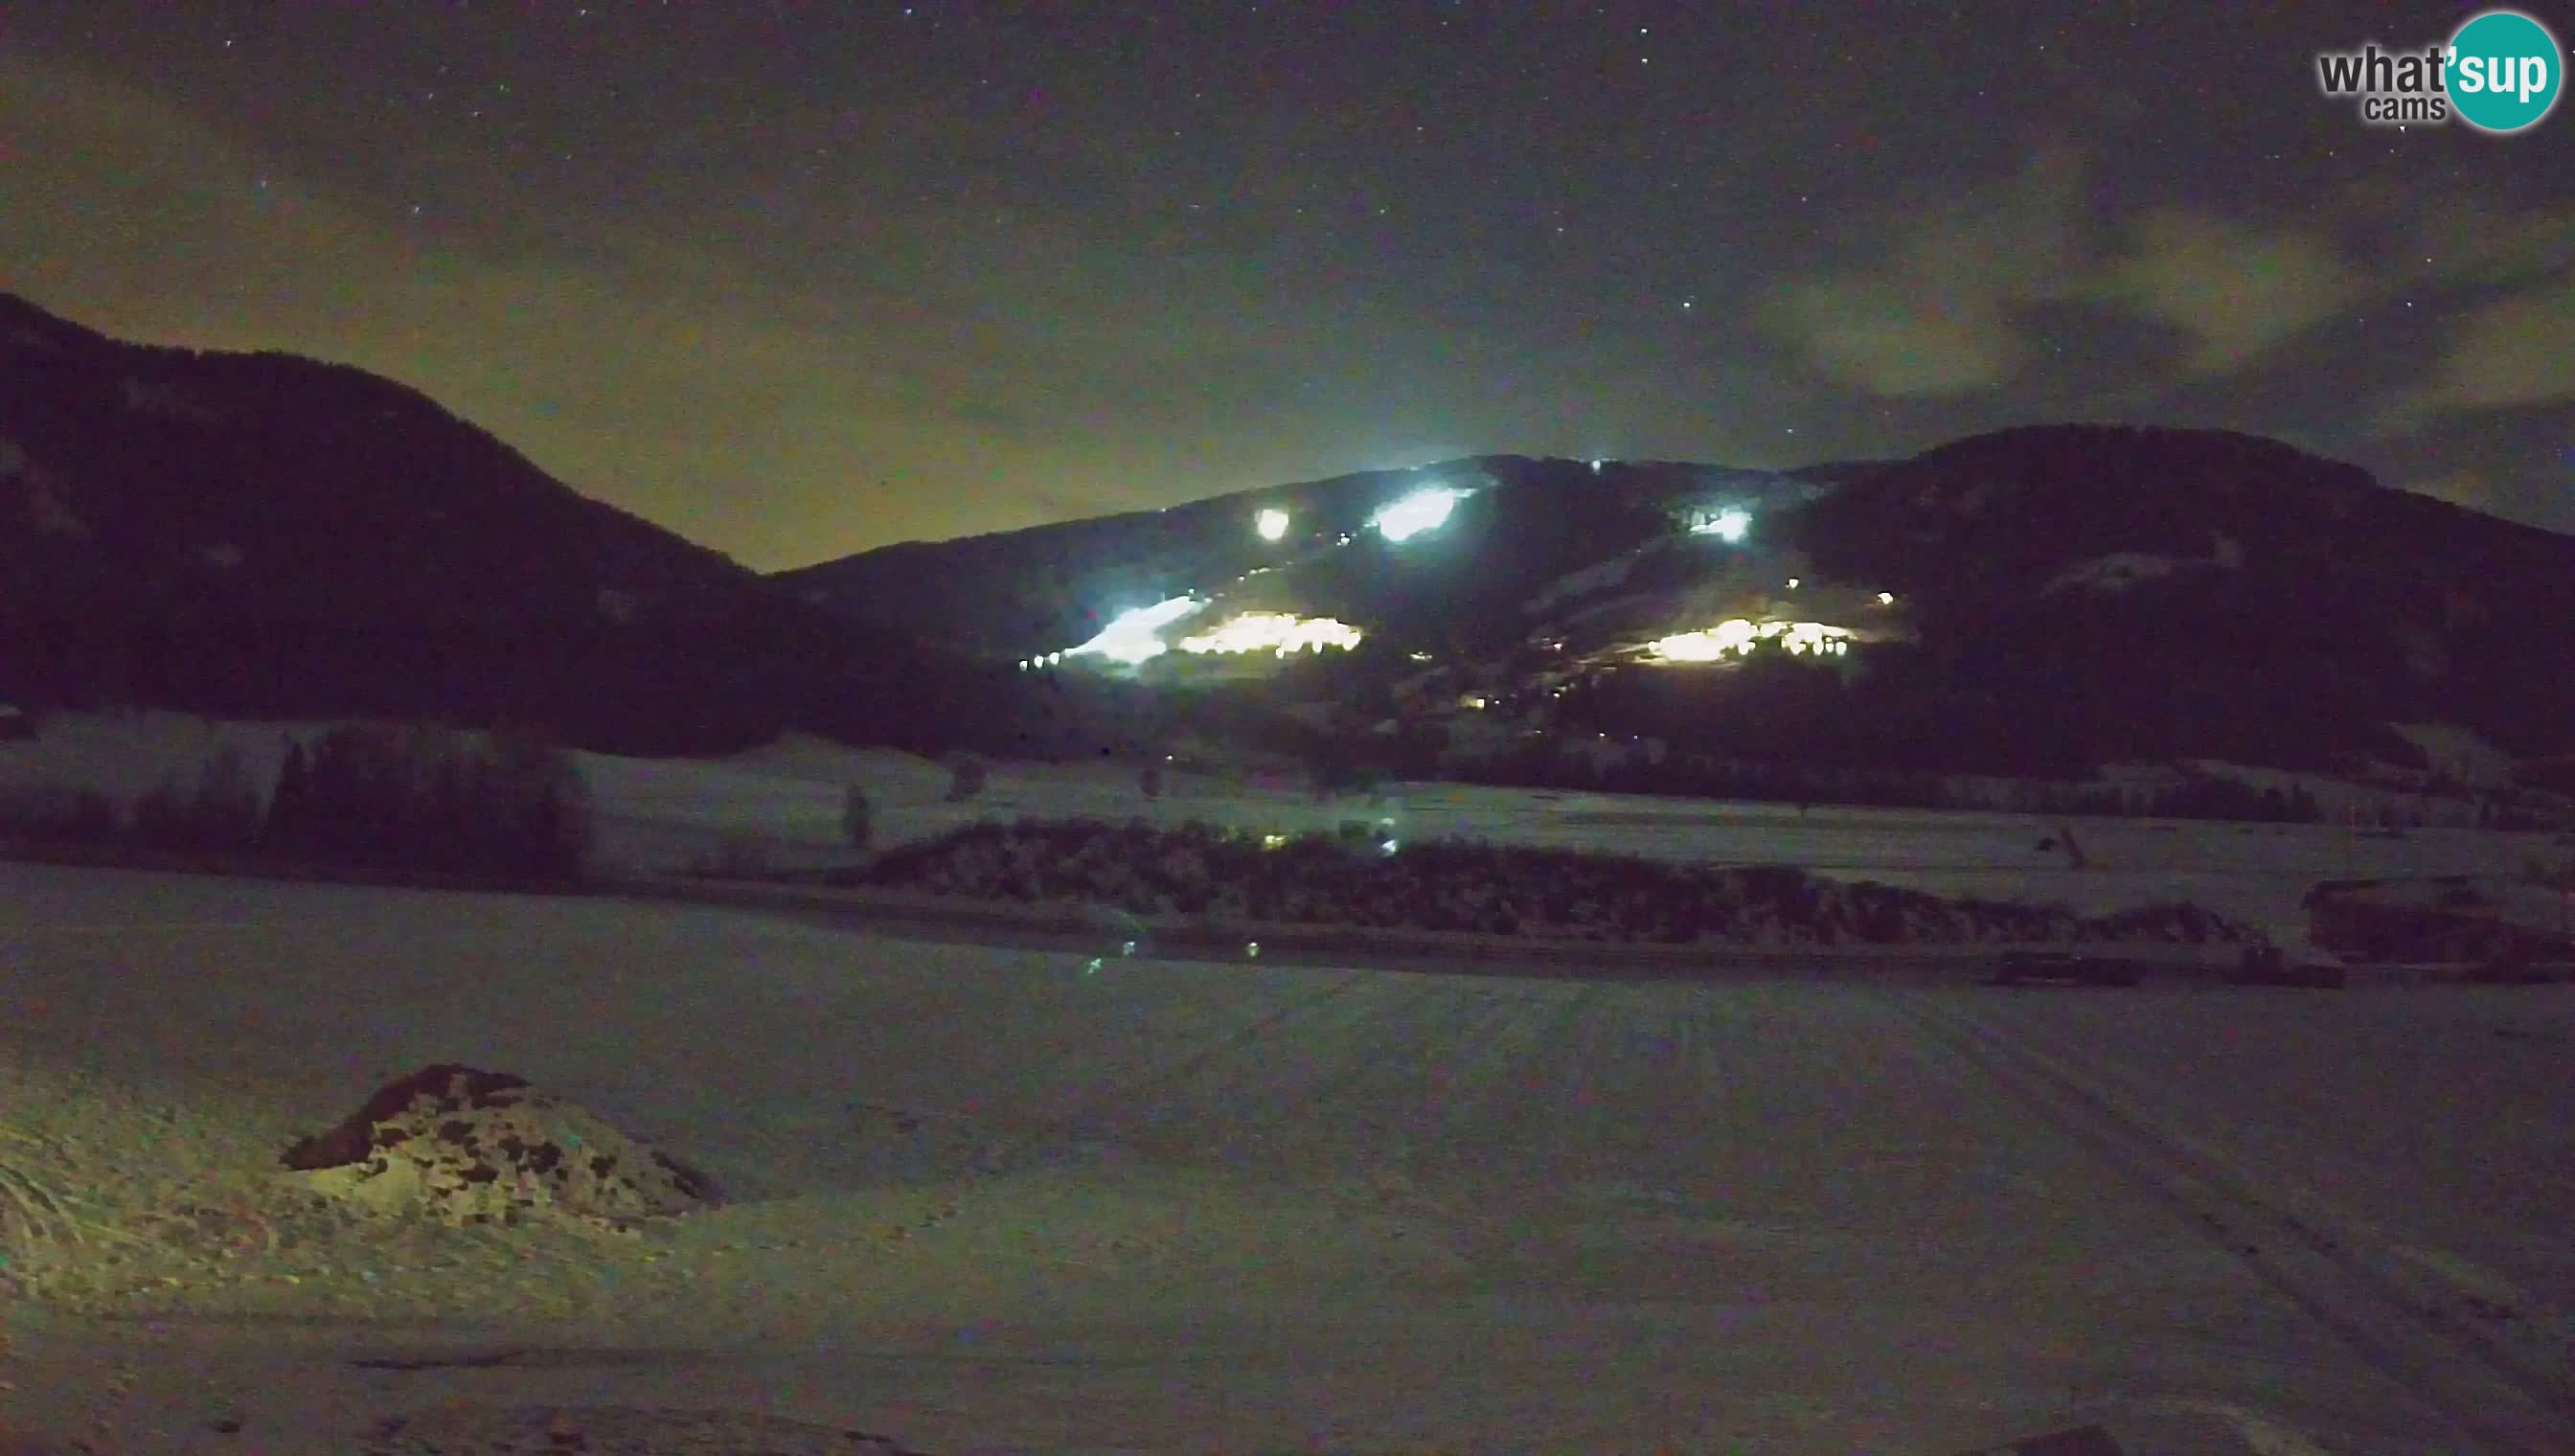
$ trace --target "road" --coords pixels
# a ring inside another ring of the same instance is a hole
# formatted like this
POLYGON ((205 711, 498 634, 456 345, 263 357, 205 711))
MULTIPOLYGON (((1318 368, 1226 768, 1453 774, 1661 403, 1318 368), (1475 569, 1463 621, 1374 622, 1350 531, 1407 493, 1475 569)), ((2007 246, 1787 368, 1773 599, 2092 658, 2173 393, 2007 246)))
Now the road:
MULTIPOLYGON (((438 1401, 591 1401, 742 1408, 888 1431, 924 1451, 1173 1449, 1884 1451, 1932 1456, 2095 1421, 2135 1456, 2184 1451, 2560 1453, 2575 1446, 2568 1368, 2575 995, 2562 988, 2080 991, 1801 979, 1598 982, 1169 961, 926 944, 751 911, 0 867, 0 894, 24 911, 0 930, 10 1124, 140 1128, 212 1169, 341 1115, 379 1072, 452 1056, 523 1072, 710 1169, 742 1198, 659 1239, 649 1263, 526 1241, 460 1301, 379 1285, 353 1307, 317 1276, 257 1324, 214 1295, 148 1320, 169 1385, 121 1395, 132 1430, 217 1386, 263 1431, 438 1401), (488 1356, 480 1367, 388 1369, 440 1350, 488 1356)), ((126 1321, 58 1321, 18 1339, 19 1388, 101 1401, 126 1321)))

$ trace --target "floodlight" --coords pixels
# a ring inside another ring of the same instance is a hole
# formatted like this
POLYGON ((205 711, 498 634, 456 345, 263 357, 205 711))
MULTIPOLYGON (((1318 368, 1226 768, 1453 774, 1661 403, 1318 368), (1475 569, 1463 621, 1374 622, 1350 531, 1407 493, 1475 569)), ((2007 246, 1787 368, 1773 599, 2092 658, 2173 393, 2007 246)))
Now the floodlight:
POLYGON ((1751 518, 1748 512, 1740 509, 1727 509, 1692 526, 1692 534, 1711 534, 1729 543, 1740 542, 1748 532, 1751 518))
POLYGON ((1449 517, 1462 493, 1446 489, 1431 489, 1409 495, 1379 511, 1370 523, 1386 541, 1398 543, 1442 525, 1449 517))
POLYGON ((1167 651, 1157 635, 1161 629, 1203 608, 1207 603, 1191 596, 1164 600, 1154 606, 1121 613, 1096 637, 1071 651, 1076 655, 1097 655, 1133 667, 1167 651))

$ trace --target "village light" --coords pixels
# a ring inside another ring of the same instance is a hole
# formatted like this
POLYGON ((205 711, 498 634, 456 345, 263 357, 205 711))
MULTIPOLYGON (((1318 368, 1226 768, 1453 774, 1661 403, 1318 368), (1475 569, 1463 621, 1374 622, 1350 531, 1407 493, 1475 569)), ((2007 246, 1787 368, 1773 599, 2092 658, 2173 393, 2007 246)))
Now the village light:
POLYGON ((1789 654, 1847 655, 1850 634, 1847 629, 1809 622, 1754 622, 1741 618, 1718 623, 1712 628, 1660 638, 1644 646, 1645 657, 1663 663, 1710 663, 1748 655, 1757 643, 1775 640, 1789 654))
POLYGON ((1269 650, 1282 659, 1297 651, 1318 651, 1325 647, 1354 649, 1364 637, 1358 630, 1332 619, 1306 619, 1284 613, 1255 612, 1238 615, 1212 629, 1183 639, 1178 645, 1182 651, 1194 654, 1239 654, 1269 650))
POLYGON ((1275 509, 1266 509, 1259 512, 1256 518, 1256 532, 1264 541, 1277 542, 1283 540, 1291 521, 1287 512, 1275 509))

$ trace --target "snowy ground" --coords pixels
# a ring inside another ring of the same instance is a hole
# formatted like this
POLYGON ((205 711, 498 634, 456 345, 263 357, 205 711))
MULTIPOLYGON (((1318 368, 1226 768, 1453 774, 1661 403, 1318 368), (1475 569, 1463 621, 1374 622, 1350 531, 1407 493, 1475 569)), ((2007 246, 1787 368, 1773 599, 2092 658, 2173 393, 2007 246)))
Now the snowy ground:
MULTIPOLYGON (((1276 832, 1332 827, 1347 818, 1392 818, 1396 837, 1456 836, 1728 863, 1783 863, 1946 894, 2061 902, 2086 915, 2179 899, 2258 925, 2291 944, 2305 935, 2299 900, 2319 878, 2460 873, 2517 876, 2534 856, 2562 863, 2570 851, 2549 836, 2451 828, 2410 830, 2401 838, 2368 836, 2342 825, 2267 825, 1818 806, 1801 815, 1794 806, 1425 783, 1398 785, 1377 809, 1357 800, 1318 806, 1288 778, 1176 773, 1161 799, 1145 799, 1130 765, 995 763, 987 789, 970 803, 947 804, 948 771, 920 757, 795 737, 721 759, 645 759, 579 754, 600 809, 602 860, 616 868, 684 869, 715 856, 727 836, 756 841, 779 867, 839 861, 843 789, 859 783, 874 801, 880 845, 928 836, 983 817, 1070 816, 1179 822, 1192 817, 1276 832), (2079 870, 2062 847, 2037 848, 2070 822, 2087 864, 2079 870)), ((0 785, 40 780, 87 784, 132 797, 171 771, 187 775, 221 744, 240 746, 257 774, 273 774, 285 733, 311 737, 322 726, 210 725, 175 715, 145 714, 122 720, 62 717, 36 742, 0 743, 0 785)))
POLYGON ((754 1411, 887 1433, 923 1450, 1644 1450, 1941 1454, 2093 1419, 2135 1453, 2540 1453, 2570 1450, 2575 1181, 2575 997, 2560 990, 2006 992, 1923 982, 1578 983, 1125 960, 921 944, 740 911, 582 899, 466 895, 0 864, 0 1199, 50 1190, 88 1242, 15 1255, 46 1297, 0 1297, 0 1431, 87 1437, 111 1451, 391 1451, 351 1435, 397 1413, 560 1402, 754 1411), (316 1221, 264 1169, 287 1140, 335 1121, 386 1075, 443 1058, 518 1070, 705 1167, 746 1201, 645 1238, 316 1221))

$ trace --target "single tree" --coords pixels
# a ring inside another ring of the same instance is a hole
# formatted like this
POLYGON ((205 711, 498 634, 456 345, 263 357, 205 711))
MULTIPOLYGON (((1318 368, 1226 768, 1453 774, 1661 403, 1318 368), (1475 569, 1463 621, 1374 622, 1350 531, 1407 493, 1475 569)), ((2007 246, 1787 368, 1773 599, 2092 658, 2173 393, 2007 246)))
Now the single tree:
POLYGON ((859 785, 851 784, 845 791, 841 822, 844 839, 852 848, 864 851, 870 847, 873 834, 873 809, 869 797, 859 785))
POLYGON ((263 843, 276 850, 294 850, 309 847, 312 833, 313 805, 312 770, 304 746, 290 736, 286 740, 280 769, 262 829, 263 843))
POLYGON ((944 760, 951 771, 951 783, 946 796, 948 802, 963 802, 980 794, 986 784, 988 772, 985 762, 979 755, 961 751, 950 755, 944 760))

